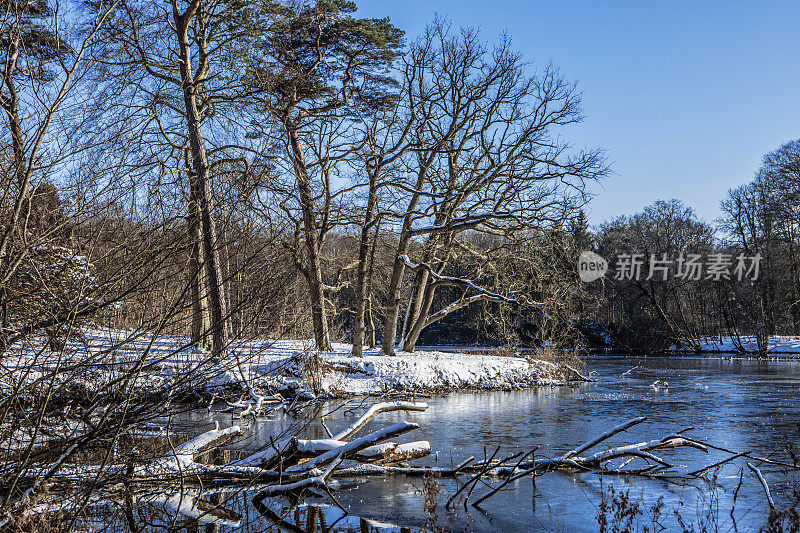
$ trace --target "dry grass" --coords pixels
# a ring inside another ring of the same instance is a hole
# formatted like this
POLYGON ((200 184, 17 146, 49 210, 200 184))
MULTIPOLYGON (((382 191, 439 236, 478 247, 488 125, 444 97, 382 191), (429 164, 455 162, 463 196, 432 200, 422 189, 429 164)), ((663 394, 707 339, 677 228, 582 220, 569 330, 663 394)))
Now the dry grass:
POLYGON ((542 360, 556 364, 562 364, 567 365, 579 371, 585 367, 585 362, 584 358, 580 356, 578 351, 574 350, 559 350, 551 346, 547 345, 538 347, 531 356, 532 359, 542 360))

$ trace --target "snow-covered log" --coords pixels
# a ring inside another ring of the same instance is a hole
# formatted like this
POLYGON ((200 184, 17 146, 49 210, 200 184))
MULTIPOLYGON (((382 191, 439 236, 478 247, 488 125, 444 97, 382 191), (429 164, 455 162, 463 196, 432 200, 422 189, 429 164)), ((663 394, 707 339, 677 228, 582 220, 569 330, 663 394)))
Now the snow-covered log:
POLYGON ((374 405, 367 410, 359 419, 350 426, 332 437, 335 440, 346 440, 355 434, 379 413, 402 410, 403 411, 424 411, 428 408, 428 404, 423 402, 410 402, 399 401, 395 402, 385 402, 374 405))
POLYGON ((562 458, 567 459, 571 457, 576 456, 592 448, 611 437, 635 425, 645 421, 647 417, 637 417, 615 427, 563 455, 562 458))
POLYGON ((315 440, 286 439, 240 460, 234 461, 231 465, 243 466, 247 467, 258 466, 265 468, 270 468, 278 457, 288 455, 299 450, 304 454, 318 452, 327 452, 342 445, 349 438, 355 434, 377 415, 381 413, 395 411, 425 411, 429 406, 423 402, 410 402, 398 401, 396 402, 384 402, 373 405, 357 420, 347 428, 341 431, 329 439, 315 440))
POLYGON ((292 468, 288 471, 307 471, 311 469, 325 464, 339 457, 344 458, 350 458, 359 452, 385 440, 396 437, 419 428, 418 424, 406 422, 401 422, 371 433, 347 443, 344 446, 333 449, 317 456, 307 462, 292 468))
POLYGON ((225 429, 220 429, 218 422, 215 429, 206 432, 176 447, 173 452, 175 456, 190 456, 193 458, 211 449, 216 448, 240 436, 242 432, 239 426, 235 425, 225 429))
POLYGON ((408 461, 421 458, 429 455, 432 451, 431 444, 427 441, 417 441, 403 444, 391 443, 386 443, 368 448, 363 450, 353 457, 359 461, 380 464, 390 464, 408 461))
POLYGON ((775 504, 770 490, 767 482, 759 468, 754 466, 748 462, 747 465, 750 470, 755 474, 763 488, 769 503, 770 510, 775 510, 775 504))
POLYGON ((278 484, 266 487, 261 492, 259 496, 262 498, 288 492, 296 492, 307 489, 316 487, 321 488, 326 488, 328 479, 337 467, 341 464, 342 460, 341 456, 337 456, 335 460, 331 463, 325 471, 320 473, 315 469, 308 472, 316 474, 299 481, 287 484, 278 484))

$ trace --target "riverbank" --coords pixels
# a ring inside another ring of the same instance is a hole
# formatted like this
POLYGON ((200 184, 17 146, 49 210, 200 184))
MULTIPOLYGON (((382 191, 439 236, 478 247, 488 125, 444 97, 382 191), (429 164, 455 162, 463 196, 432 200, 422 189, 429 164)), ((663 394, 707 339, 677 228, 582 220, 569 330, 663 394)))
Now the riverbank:
MULTIPOLYGON (((699 340, 699 353, 722 353, 726 354, 759 353, 759 347, 755 336, 743 336, 739 337, 727 336, 703 337, 699 340)), ((771 354, 796 355, 800 356, 800 336, 768 336, 766 353, 771 354)), ((698 350, 688 346, 675 346, 670 351, 674 353, 698 353, 698 350)))
POLYGON ((32 384, 50 374, 56 375, 57 389, 89 395, 100 389, 117 386, 128 376, 135 387, 148 394, 165 392, 206 398, 230 396, 244 392, 255 398, 267 398, 272 395, 305 399, 400 392, 409 393, 427 393, 456 390, 514 390, 546 385, 555 385, 581 379, 579 375, 568 366, 517 356, 473 355, 436 351, 400 352, 394 357, 385 356, 377 349, 366 349, 362 358, 352 357, 350 344, 334 343, 332 352, 318 352, 310 340, 239 340, 232 343, 227 358, 217 362, 210 353, 189 344, 188 338, 179 336, 162 336, 107 329, 92 329, 71 340, 60 353, 47 350, 41 341, 11 347, 6 354, 0 372, 0 392, 32 384))

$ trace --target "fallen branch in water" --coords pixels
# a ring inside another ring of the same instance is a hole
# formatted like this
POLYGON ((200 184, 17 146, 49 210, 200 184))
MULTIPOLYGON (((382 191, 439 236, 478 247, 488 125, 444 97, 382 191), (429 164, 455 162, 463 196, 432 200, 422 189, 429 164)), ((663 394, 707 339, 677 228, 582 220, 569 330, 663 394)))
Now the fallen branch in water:
MULTIPOLYGON (((239 437, 242 433, 238 426, 212 429, 176 447, 159 457, 139 463, 116 464, 102 469, 98 466, 61 465, 52 480, 78 485, 86 480, 102 479, 106 485, 125 489, 102 490, 102 494, 92 498, 92 505, 111 500, 133 507, 137 503, 158 503, 177 512, 213 523, 233 526, 237 519, 235 513, 219 508, 202 499, 210 487, 227 487, 230 491, 256 487, 260 491, 254 502, 258 507, 266 497, 281 495, 299 499, 304 492, 327 492, 335 502, 330 480, 334 478, 399 475, 456 477, 466 475, 471 477, 446 501, 448 509, 462 493, 464 507, 482 483, 489 488, 471 503, 475 508, 522 478, 553 472, 593 472, 608 475, 633 475, 666 478, 671 464, 659 455, 661 450, 686 447, 705 451, 723 448, 699 442, 682 434, 691 428, 658 439, 609 447, 595 452, 590 451, 619 434, 645 421, 645 417, 633 418, 614 427, 557 457, 549 458, 533 455, 535 449, 498 459, 499 448, 476 463, 473 457, 453 467, 426 466, 422 467, 407 466, 405 462, 428 456, 432 450, 428 441, 401 443, 392 441, 399 436, 417 429, 420 425, 409 422, 401 422, 372 431, 360 437, 355 436, 379 413, 398 411, 421 412, 428 408, 425 403, 399 401, 379 403, 371 407, 347 428, 324 439, 306 439, 292 438, 272 443, 263 449, 244 458, 217 465, 201 463, 201 456, 239 437), (639 468, 627 468, 633 462, 647 464, 639 468), (491 485, 487 478, 496 479, 491 485)), ((694 477, 739 457, 750 457, 748 452, 737 453, 733 456, 691 473, 694 477)), ((55 495, 36 507, 41 512, 64 508, 55 495)), ((759 470, 748 463, 748 467, 758 476, 772 508, 773 503, 769 488, 759 470)), ((52 470, 53 465, 31 470, 29 480, 52 470)))
POLYGON ((560 366, 566 369, 568 374, 572 376, 575 381, 591 382, 595 382, 598 380, 590 376, 585 376, 576 369, 569 365, 562 363, 561 362, 560 366))
POLYGON ((255 466, 266 469, 273 468, 280 460, 286 467, 286 460, 292 456, 312 454, 316 455, 316 452, 326 452, 341 445, 349 438, 356 433, 378 414, 393 411, 425 411, 428 407, 426 403, 420 402, 385 402, 374 405, 354 423, 346 429, 329 439, 314 440, 286 439, 240 460, 230 463, 231 466, 255 466))
POLYGON ((637 417, 617 426, 593 439, 568 452, 562 456, 562 459, 568 459, 581 453, 593 447, 615 435, 635 425, 645 421, 648 417, 637 417))
MULTIPOLYGON (((69 465, 58 463, 30 469, 26 477, 34 482, 45 472, 53 481, 72 487, 100 479, 106 487, 125 487, 123 496, 101 488, 92 500, 95 505, 108 500, 133 503, 158 503, 183 514, 207 516, 214 523, 235 526, 235 515, 214 509, 211 504, 200 499, 207 482, 215 481, 230 487, 240 488, 258 483, 264 497, 279 494, 300 493, 306 490, 321 489, 329 492, 328 481, 345 460, 366 464, 393 464, 424 457, 431 453, 431 445, 426 441, 399 443, 387 441, 419 428, 418 424, 401 422, 350 440, 378 414, 391 411, 425 411, 428 404, 412 402, 387 402, 374 405, 349 427, 328 439, 314 440, 288 439, 272 445, 243 459, 217 465, 198 462, 201 456, 241 436, 242 432, 238 425, 223 429, 217 427, 173 448, 162 456, 136 464, 88 465, 69 465), (185 489, 198 482, 199 492, 186 494, 185 489), (272 468, 278 464, 282 465, 278 472, 272 468), (158 487, 154 493, 147 487, 158 487)), ((65 508, 54 495, 52 500, 30 508, 40 513, 65 508)))
POLYGON ((747 467, 756 475, 764 490, 771 510, 775 510, 775 504, 773 499, 768 485, 760 470, 748 462, 747 467))
POLYGON ((723 460, 714 463, 703 468, 689 473, 690 476, 699 476, 703 474, 708 471, 734 460, 740 457, 746 456, 751 452, 742 452, 731 456, 723 460))
POLYGON ((356 433, 378 414, 381 413, 400 410, 405 411, 416 411, 421 412, 426 410, 428 406, 425 402, 410 402, 398 401, 396 402, 385 402, 373 405, 355 422, 350 426, 344 430, 333 436, 333 440, 346 440, 356 433))
POLYGON ((615 447, 583 457, 581 454, 625 430, 646 420, 646 417, 637 417, 615 427, 592 439, 557 458, 552 459, 544 458, 519 463, 510 470, 496 467, 488 471, 497 475, 505 475, 506 479, 499 485, 491 489, 477 499, 472 505, 477 507, 480 503, 497 493, 512 482, 529 475, 535 476, 547 472, 560 470, 565 471, 593 471, 606 473, 625 474, 629 472, 621 467, 613 470, 606 468, 605 464, 617 459, 626 459, 626 466, 633 459, 642 459, 648 463, 648 469, 635 471, 635 473, 641 475, 653 470, 652 462, 667 468, 672 465, 652 452, 657 450, 681 447, 690 447, 707 452, 708 448, 702 444, 687 438, 678 433, 666 436, 660 439, 615 447))
POLYGON ((624 377, 640 367, 639 365, 636 365, 620 375, 620 377, 624 377))

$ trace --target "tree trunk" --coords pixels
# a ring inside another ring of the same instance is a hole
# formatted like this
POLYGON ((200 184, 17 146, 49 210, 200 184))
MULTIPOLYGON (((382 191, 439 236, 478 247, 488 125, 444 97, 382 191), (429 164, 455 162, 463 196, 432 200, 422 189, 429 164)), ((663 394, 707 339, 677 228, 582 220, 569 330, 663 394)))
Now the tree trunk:
POLYGON ((428 283, 429 276, 425 276, 424 281, 424 285, 420 287, 421 296, 419 299, 419 308, 415 319, 404 341, 403 350, 407 352, 413 352, 415 349, 415 345, 422 331, 427 326, 427 319, 429 315, 435 293, 436 283, 428 283))
POLYGON ((192 280, 191 296, 192 300, 192 314, 191 335, 192 341, 197 343, 201 347, 205 349, 212 349, 210 335, 211 327, 206 278, 204 268, 203 237, 199 204, 195 196, 195 190, 190 201, 188 223, 191 242, 190 253, 190 264, 192 280))
POLYGON ((417 321, 421 314, 430 276, 429 272, 423 268, 418 271, 415 278, 411 299, 404 321, 401 332, 400 344, 405 346, 406 341, 411 334, 413 326, 417 321))
POLYGON ((371 174, 364 224, 362 228, 358 258, 357 277, 355 290, 356 296, 356 307, 353 331, 353 342, 352 355, 356 357, 362 357, 363 353, 364 332, 365 326, 364 321, 368 298, 367 283, 367 278, 369 266, 370 232, 373 222, 376 201, 375 180, 371 174))
MULTIPOLYGON (((26 160, 24 142, 20 117, 19 116, 17 92, 13 77, 17 69, 17 62, 19 51, 19 39, 14 39, 10 45, 3 76, 5 85, 8 91, 8 97, 0 93, 0 104, 8 117, 12 140, 12 149, 14 161, 14 171, 18 189, 11 220, 7 221, 8 226, 4 230, 0 247, 0 274, 5 281, 13 274, 5 268, 11 265, 7 252, 15 233, 19 230, 20 222, 26 219, 30 182, 30 174, 26 160)), ((13 267, 9 270, 14 271, 13 267)))
POLYGON ((2 100, 4 110, 5 110, 9 120, 9 127, 12 138, 12 148, 14 159, 14 168, 17 184, 21 192, 25 185, 24 180, 26 173, 26 161, 24 149, 24 140, 18 110, 18 103, 16 89, 12 78, 9 76, 6 80, 6 85, 10 94, 2 100))
POLYGON ((197 103, 196 86, 191 67, 191 51, 188 30, 189 23, 200 5, 200 0, 194 0, 183 15, 178 12, 177 4, 173 1, 173 11, 180 50, 180 69, 193 167, 198 186, 200 212, 203 237, 203 248, 206 270, 212 333, 212 354, 219 359, 226 354, 229 341, 228 336, 226 304, 224 294, 224 287, 218 250, 216 246, 217 234, 213 211, 209 168, 201 128, 197 103))
POLYGON ((367 277, 367 305, 366 309, 367 325, 367 336, 369 340, 370 349, 376 348, 376 330, 374 320, 374 315, 372 299, 372 285, 375 261, 375 256, 378 243, 380 228, 380 222, 378 221, 375 226, 375 230, 371 249, 369 267, 367 277))
MULTIPOLYGON (((397 331, 397 327, 400 305, 400 295, 405 268, 405 262, 401 256, 406 254, 410 242, 413 218, 413 213, 417 206, 420 196, 419 192, 414 192, 407 207, 399 240, 387 297, 387 305, 383 337, 382 348, 385 355, 394 355, 397 331)), ((415 191, 421 190, 425 182, 428 170, 434 159, 434 155, 429 155, 422 165, 418 174, 415 191)))
MULTIPOLYGON (((407 209, 402 230, 399 239, 387 296, 387 305, 382 344, 382 348, 385 355, 395 355, 395 347, 400 304, 400 295, 405 269, 405 263, 402 257, 406 254, 411 238, 412 213, 419 200, 419 193, 414 193, 407 209)), ((417 183, 417 191, 421 188, 424 179, 421 172, 421 176, 417 183)))
POLYGON ((376 332, 373 313, 372 298, 370 294, 367 299, 366 316, 367 323, 366 326, 366 335, 369 341, 369 345, 371 349, 374 349, 376 345, 376 332))
MULTIPOLYGON (((432 302, 434 288, 429 270, 421 267, 417 272, 412 299, 409 304, 408 311, 404 321, 400 342, 404 351, 413 352, 415 343, 421 331, 425 326, 425 322, 428 316, 432 302), (428 301, 428 294, 430 290, 430 301, 428 301)), ((432 234, 427 239, 423 249, 422 262, 429 264, 436 256, 439 234, 432 234)), ((440 212, 435 218, 436 226, 444 224, 445 218, 440 212)), ((445 267, 441 266, 440 272, 445 267)))
POLYGON ((300 203, 303 219, 303 231, 307 249, 309 263, 305 275, 309 288, 311 303, 312 320, 317 348, 322 351, 331 351, 331 344, 326 314, 324 306, 324 289, 320 253, 320 241, 316 225, 313 198, 309 176, 296 127, 292 120, 287 117, 285 121, 285 125, 289 139, 289 147, 292 157, 300 198, 300 203))
POLYGON ((382 342, 382 349, 385 355, 395 355, 395 345, 397 330, 397 326, 400 304, 400 292, 402 281, 405 271, 405 263, 399 256, 406 254, 409 241, 402 236, 398 245, 397 256, 394 262, 392 274, 388 291, 388 297, 386 314, 382 342))

